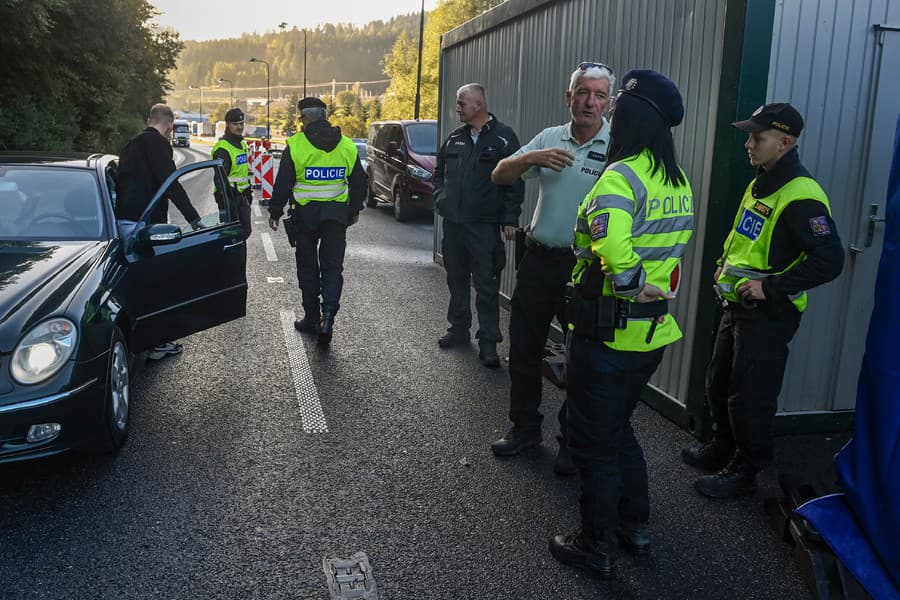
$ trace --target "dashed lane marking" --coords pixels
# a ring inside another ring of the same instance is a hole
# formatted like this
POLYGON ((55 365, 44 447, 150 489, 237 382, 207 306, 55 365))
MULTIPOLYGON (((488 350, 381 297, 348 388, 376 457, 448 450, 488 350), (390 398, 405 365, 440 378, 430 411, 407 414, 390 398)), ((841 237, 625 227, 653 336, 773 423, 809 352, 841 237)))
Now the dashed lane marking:
POLYGON ((261 233, 261 237, 267 260, 270 262, 277 262, 278 258, 270 235, 264 232, 265 233, 261 233))
POLYGON ((303 339, 299 333, 294 329, 295 313, 291 310, 280 309, 280 316, 290 368, 300 410, 304 433, 328 433, 327 424, 311 372, 303 339))
POLYGON ((267 283, 284 283, 284 278, 282 277, 267 277, 267 283))

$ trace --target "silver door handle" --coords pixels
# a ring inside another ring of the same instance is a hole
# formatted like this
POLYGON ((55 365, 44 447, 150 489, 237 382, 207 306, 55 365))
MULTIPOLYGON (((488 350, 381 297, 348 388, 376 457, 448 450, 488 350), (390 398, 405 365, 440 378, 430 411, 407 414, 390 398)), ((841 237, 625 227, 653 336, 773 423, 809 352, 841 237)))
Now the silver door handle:
POLYGON ((868 226, 865 244, 863 246, 868 247, 872 246, 875 230, 876 223, 886 221, 886 218, 881 217, 877 217, 879 205, 877 204, 870 204, 870 214, 868 218, 868 226))
POLYGON ((243 240, 232 244, 228 244, 224 246, 223 245, 223 250, 227 250, 244 244, 245 243, 243 240))

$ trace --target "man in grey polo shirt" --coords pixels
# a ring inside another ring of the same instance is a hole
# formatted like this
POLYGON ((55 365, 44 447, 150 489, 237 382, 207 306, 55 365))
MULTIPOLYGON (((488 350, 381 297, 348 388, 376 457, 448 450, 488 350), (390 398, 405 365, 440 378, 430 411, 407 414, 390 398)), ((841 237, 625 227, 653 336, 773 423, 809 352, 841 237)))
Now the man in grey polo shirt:
MULTIPOLYGON (((542 393, 541 365, 550 325, 555 315, 562 324, 565 286, 570 279, 575 260, 571 247, 573 231, 580 203, 596 181, 605 164, 610 125, 605 119, 615 78, 611 68, 601 63, 583 62, 572 72, 565 96, 572 120, 562 125, 545 129, 511 156, 499 162, 492 174, 494 184, 508 185, 519 179, 539 178, 540 188, 538 200, 532 221, 526 233, 526 250, 517 270, 517 283, 511 300, 509 373, 511 378, 509 416, 513 426, 504 437, 492 443, 491 448, 496 456, 512 456, 541 442, 542 415, 539 411, 542 393)), ((566 407, 564 403, 560 410, 560 446, 554 470, 563 475, 576 473, 566 445, 566 407)))

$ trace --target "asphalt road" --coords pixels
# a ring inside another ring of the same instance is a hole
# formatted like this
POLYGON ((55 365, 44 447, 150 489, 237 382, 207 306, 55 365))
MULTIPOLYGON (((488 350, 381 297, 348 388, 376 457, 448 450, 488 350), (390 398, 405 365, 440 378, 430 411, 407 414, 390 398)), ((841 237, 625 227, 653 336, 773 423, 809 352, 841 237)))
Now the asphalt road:
MULTIPOLYGON (((396 223, 387 207, 363 210, 359 224, 348 230, 344 296, 331 350, 321 350, 289 327, 300 306, 294 260, 282 231, 270 232, 260 211, 248 244, 248 316, 183 340, 184 355, 146 364, 133 383, 131 438, 118 456, 100 457, 72 454, 36 462, 0 466, 0 595, 4 598, 329 598, 322 560, 367 552, 381 599, 801 598, 809 597, 789 550, 768 527, 761 499, 775 493, 775 469, 766 473, 756 497, 730 502, 713 502, 695 495, 689 483, 698 474, 678 461, 678 450, 692 438, 653 411, 639 406, 633 422, 647 454, 651 483, 653 550, 645 560, 622 555, 616 580, 605 583, 556 563, 546 551, 549 537, 577 529, 578 481, 553 476, 555 417, 545 419, 545 445, 511 461, 494 459, 487 445, 507 429, 507 370, 489 371, 478 365, 476 346, 442 352, 435 343, 444 329, 447 295, 443 271, 432 259, 432 228, 429 218, 407 224, 396 223)), ((779 468, 829 475, 831 454, 844 439, 808 436, 779 440, 779 468)), ((563 393, 545 382, 546 414, 555 415, 563 393)), ((188 189, 204 213, 200 196, 212 193, 199 182, 188 189)), ((205 156, 203 149, 181 151, 188 162, 205 156)))

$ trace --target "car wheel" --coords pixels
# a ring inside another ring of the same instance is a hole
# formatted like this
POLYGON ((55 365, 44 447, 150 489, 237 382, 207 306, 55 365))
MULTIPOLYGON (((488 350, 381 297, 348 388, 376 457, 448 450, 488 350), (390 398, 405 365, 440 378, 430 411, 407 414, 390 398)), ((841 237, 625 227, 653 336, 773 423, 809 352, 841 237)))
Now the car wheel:
POLYGON ((129 430, 130 420, 130 390, 132 357, 120 328, 114 327, 106 376, 104 399, 104 416, 94 444, 85 449, 90 452, 99 453, 108 453, 116 451, 124 445, 129 430))
POLYGON ((409 213, 409 209, 403 199, 403 194, 399 188, 395 188, 393 192, 393 204, 395 221, 404 222, 408 221, 410 217, 409 213))

